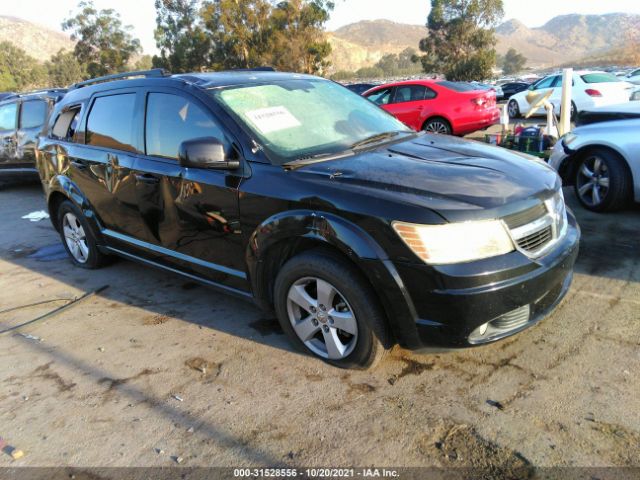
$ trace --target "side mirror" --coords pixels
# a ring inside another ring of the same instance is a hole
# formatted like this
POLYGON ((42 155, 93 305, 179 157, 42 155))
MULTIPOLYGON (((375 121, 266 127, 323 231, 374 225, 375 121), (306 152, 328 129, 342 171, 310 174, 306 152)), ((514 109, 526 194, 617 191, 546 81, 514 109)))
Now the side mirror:
POLYGON ((182 142, 179 148, 179 162, 181 166, 197 168, 212 169, 233 170, 239 168, 240 164, 238 159, 231 160, 227 159, 222 142, 218 139, 214 137, 203 137, 182 142))

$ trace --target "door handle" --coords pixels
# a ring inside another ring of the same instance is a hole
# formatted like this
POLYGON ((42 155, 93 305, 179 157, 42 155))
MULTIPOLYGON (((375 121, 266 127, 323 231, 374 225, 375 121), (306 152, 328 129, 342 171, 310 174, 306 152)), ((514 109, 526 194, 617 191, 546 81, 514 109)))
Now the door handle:
POLYGON ((137 182, 148 184, 158 184, 159 182, 159 178, 153 175, 149 174, 135 174, 135 178, 137 182))

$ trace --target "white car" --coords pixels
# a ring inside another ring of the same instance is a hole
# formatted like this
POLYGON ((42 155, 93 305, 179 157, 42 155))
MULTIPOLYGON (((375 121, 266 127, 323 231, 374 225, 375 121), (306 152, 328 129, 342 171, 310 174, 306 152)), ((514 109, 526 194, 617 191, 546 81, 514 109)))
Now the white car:
POLYGON ((625 76, 627 77, 623 78, 628 82, 632 83, 636 85, 640 85, 640 69, 636 69, 625 76))
MULTIPOLYGON (((573 75, 572 104, 572 119, 580 111, 587 110, 598 107, 623 103, 629 101, 634 86, 610 73, 595 71, 575 71, 573 75)), ((530 105, 526 98, 532 91, 536 94, 544 94, 553 91, 549 100, 554 106, 554 112, 559 116, 562 92, 562 74, 555 74, 545 77, 532 85, 529 89, 514 95, 509 99, 508 110, 510 117, 516 118, 529 112, 530 105)), ((540 107, 533 115, 542 115, 546 113, 544 107, 540 107)))
POLYGON ((636 102, 628 102, 618 106, 608 106, 582 112, 576 122, 577 128, 563 136, 556 144, 549 160, 550 166, 557 170, 565 186, 573 185, 577 197, 582 205, 588 209, 598 212, 614 211, 622 208, 632 201, 640 202, 640 143, 638 135, 640 128, 640 105, 636 102))

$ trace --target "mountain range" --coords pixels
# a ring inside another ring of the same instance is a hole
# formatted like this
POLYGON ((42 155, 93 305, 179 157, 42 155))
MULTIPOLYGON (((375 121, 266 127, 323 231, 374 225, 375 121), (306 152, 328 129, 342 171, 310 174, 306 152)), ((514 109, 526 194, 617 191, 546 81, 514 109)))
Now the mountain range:
MULTIPOLYGON (((506 21, 496 28, 498 54, 504 54, 511 46, 528 58, 527 66, 538 68, 549 67, 600 55, 620 47, 634 30, 640 29, 640 15, 613 13, 604 15, 582 15, 576 14, 556 16, 541 27, 531 28, 514 19, 506 21)), ((362 21, 342 27, 328 34, 334 51, 332 61, 335 70, 354 70, 375 64, 385 53, 397 53, 410 46, 417 50, 420 39, 427 35, 426 26, 402 24, 385 20, 362 21)))
MULTIPOLYGON (((581 15, 577 14, 557 16, 541 27, 531 28, 514 19, 506 21, 497 27, 497 51, 503 55, 511 46, 527 57, 529 66, 536 68, 550 67, 590 57, 601 57, 611 50, 619 49, 633 32, 640 29, 640 15, 613 13, 604 15, 581 15)), ((426 26, 397 23, 387 20, 362 21, 347 25, 327 34, 333 48, 331 59, 333 71, 344 70, 354 71, 359 68, 373 65, 386 53, 398 53, 408 47, 418 49, 419 40, 427 34, 426 26)), ((61 49, 73 50, 73 43, 67 34, 14 17, 0 16, 0 41, 8 41, 25 50, 28 54, 41 61, 47 60, 61 49)))

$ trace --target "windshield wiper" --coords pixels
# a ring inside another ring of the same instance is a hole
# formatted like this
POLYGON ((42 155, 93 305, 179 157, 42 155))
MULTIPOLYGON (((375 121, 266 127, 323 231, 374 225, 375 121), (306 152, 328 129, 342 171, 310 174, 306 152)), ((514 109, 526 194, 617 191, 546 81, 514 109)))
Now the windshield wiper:
POLYGON ((410 134, 414 133, 409 131, 403 130, 395 131, 386 132, 374 135, 359 141, 353 144, 350 148, 356 150, 362 147, 389 139, 390 139, 402 133, 410 134))
POLYGON ((282 166, 287 170, 294 170, 298 168, 312 164, 331 160, 345 157, 353 154, 354 152, 350 149, 348 149, 343 151, 335 153, 324 153, 306 156, 283 164, 282 166))

